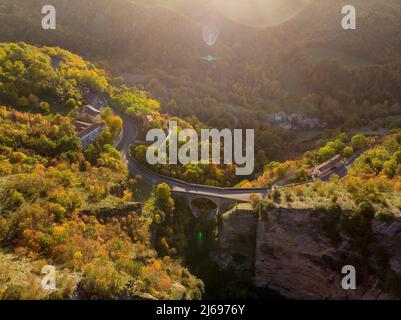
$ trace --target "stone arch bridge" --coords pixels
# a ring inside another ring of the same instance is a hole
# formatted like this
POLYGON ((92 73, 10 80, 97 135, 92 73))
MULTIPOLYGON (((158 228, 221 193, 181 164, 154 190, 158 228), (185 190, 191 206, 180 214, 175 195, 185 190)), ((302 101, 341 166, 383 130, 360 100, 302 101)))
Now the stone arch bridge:
POLYGON ((148 168, 129 155, 128 151, 130 144, 134 142, 138 135, 138 130, 133 120, 125 114, 119 114, 123 120, 122 137, 116 147, 121 151, 123 159, 127 164, 131 174, 141 176, 144 182, 153 186, 164 182, 169 185, 173 194, 180 195, 184 197, 192 213, 196 215, 196 209, 193 203, 194 200, 204 198, 213 202, 216 206, 216 210, 212 214, 216 215, 221 213, 228 209, 230 204, 237 202, 249 202, 252 195, 256 195, 263 198, 268 194, 269 189, 265 188, 228 188, 216 187, 194 184, 189 183, 161 175, 148 168))
MULTIPOLYGON (((211 218, 220 214, 228 210, 232 204, 240 202, 245 203, 250 201, 249 197, 250 195, 244 193, 237 196, 233 195, 227 197, 223 195, 206 193, 193 191, 184 191, 176 190, 172 189, 172 193, 176 195, 180 196, 184 198, 187 205, 195 217, 199 217, 201 213, 199 209, 194 205, 194 201, 200 199, 206 199, 212 202, 215 206, 217 207, 209 212, 209 217, 211 218)), ((261 197, 263 197, 266 195, 255 192, 261 197)))

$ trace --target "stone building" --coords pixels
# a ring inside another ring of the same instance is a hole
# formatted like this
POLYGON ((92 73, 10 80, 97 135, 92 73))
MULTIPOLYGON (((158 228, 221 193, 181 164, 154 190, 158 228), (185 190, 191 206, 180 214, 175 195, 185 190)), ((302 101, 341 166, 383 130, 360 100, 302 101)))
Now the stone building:
POLYGON ((74 123, 77 133, 81 141, 83 148, 85 149, 91 144, 95 141, 97 136, 103 128, 104 124, 101 118, 101 111, 90 105, 86 105, 76 111, 76 119, 74 123))
POLYGON ((76 120, 88 123, 92 123, 101 122, 101 111, 90 105, 86 105, 76 110, 76 120))
POLYGON ((316 178, 329 171, 332 170, 337 167, 341 160, 342 160, 341 155, 336 155, 336 156, 321 164, 314 168, 312 172, 312 177, 316 178))
POLYGON ((91 144, 96 141, 97 136, 101 131, 103 129, 104 125, 103 123, 95 123, 88 126, 88 127, 84 129, 79 132, 78 133, 79 138, 80 138, 83 149, 84 149, 88 148, 90 144, 91 144))

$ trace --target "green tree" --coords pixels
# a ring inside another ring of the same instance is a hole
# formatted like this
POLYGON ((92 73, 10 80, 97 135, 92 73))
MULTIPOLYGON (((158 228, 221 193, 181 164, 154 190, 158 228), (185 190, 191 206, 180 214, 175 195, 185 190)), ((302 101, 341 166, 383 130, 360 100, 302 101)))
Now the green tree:
POLYGON ((372 205, 371 203, 365 201, 365 202, 360 203, 357 209, 357 213, 362 217, 367 220, 372 220, 375 216, 375 210, 372 205))
POLYGON ((344 148, 343 152, 343 156, 347 158, 351 157, 354 152, 353 148, 350 146, 348 146, 344 148))
POLYGON ((35 140, 35 147, 38 152, 45 155, 53 155, 56 150, 56 143, 48 138, 48 137, 42 134, 39 138, 40 139, 35 140))
POLYGON ((393 154, 393 158, 396 163, 397 164, 401 164, 401 151, 398 151, 393 154))
POLYGON ((392 160, 388 160, 390 161, 386 161, 383 166, 383 171, 389 178, 393 178, 396 172, 397 166, 397 165, 396 161, 392 160))
POLYGON ((120 131, 122 127, 123 123, 122 119, 118 116, 111 116, 107 118, 106 122, 108 127, 109 127, 110 131, 114 133, 114 134, 120 131))
POLYGON ((80 139, 76 136, 74 136, 70 137, 65 135, 58 141, 57 146, 57 148, 59 152, 63 152, 70 151, 76 152, 81 150, 81 144, 80 139))
POLYGON ((355 151, 361 150, 367 147, 368 143, 368 142, 367 138, 364 135, 360 134, 356 134, 358 135, 353 136, 351 140, 351 145, 355 151))
POLYGON ((102 119, 105 120, 106 120, 113 115, 113 112, 111 108, 109 107, 105 107, 107 108, 104 108, 101 114, 102 119))
POLYGON ((76 99, 70 98, 66 101, 66 106, 68 109, 72 109, 76 107, 77 104, 75 100, 76 99))
POLYGON ((174 208, 174 204, 175 206, 174 200, 171 195, 171 190, 168 184, 164 183, 161 183, 156 187, 155 194, 158 207, 167 214, 168 217, 173 214, 174 208))
POLYGON ((46 102, 41 102, 39 105, 39 109, 44 112, 46 112, 46 113, 50 111, 50 105, 46 102))
POLYGON ((158 200, 166 201, 171 195, 171 190, 169 185, 165 183, 161 183, 156 187, 156 191, 155 193, 158 200))

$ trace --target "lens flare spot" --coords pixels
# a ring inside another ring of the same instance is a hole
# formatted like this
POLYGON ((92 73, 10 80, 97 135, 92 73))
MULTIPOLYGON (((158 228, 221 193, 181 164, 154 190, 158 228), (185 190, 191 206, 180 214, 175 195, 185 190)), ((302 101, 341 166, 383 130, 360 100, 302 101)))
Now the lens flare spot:
POLYGON ((203 26, 202 31, 202 35, 205 42, 208 46, 212 46, 217 42, 220 32, 220 30, 218 26, 216 25, 211 24, 203 26))

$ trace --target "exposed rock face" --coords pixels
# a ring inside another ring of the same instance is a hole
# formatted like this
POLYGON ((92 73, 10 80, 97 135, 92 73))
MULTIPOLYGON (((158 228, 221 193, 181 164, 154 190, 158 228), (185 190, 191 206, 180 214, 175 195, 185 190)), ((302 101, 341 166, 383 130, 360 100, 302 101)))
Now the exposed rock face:
POLYGON ((139 212, 142 207, 142 204, 138 202, 128 202, 120 204, 109 204, 102 206, 102 204, 92 207, 88 209, 84 209, 79 213, 87 215, 93 215, 97 217, 95 218, 102 219, 108 219, 112 218, 116 216, 126 216, 134 212, 139 212))
POLYGON ((278 208, 269 212, 266 220, 258 220, 252 216, 250 208, 243 207, 238 210, 234 210, 223 219, 221 235, 219 240, 221 252, 219 261, 229 260, 228 257, 239 253, 254 263, 255 285, 258 287, 271 289, 290 299, 386 299, 393 298, 394 294, 386 294, 388 288, 384 288, 382 283, 401 276, 401 221, 397 220, 390 223, 382 223, 374 221, 371 228, 374 240, 359 252, 351 244, 350 239, 342 229, 334 224, 338 239, 336 243, 324 227, 323 223, 326 213, 318 213, 308 210, 278 208), (344 265, 352 265, 356 267, 357 290, 344 290, 341 285, 344 276, 341 272, 344 265), (253 232, 253 226, 256 226, 256 238, 253 246, 250 241, 242 241, 251 238, 247 232, 253 232), (389 278, 389 273, 394 278, 389 278))
POLYGON ((253 270, 255 257, 257 221, 254 216, 251 205, 245 204, 240 204, 232 210, 225 213, 222 218, 223 224, 219 237, 219 252, 216 258, 216 262, 223 268, 227 267, 237 257, 243 257, 242 262, 242 266, 253 270))

